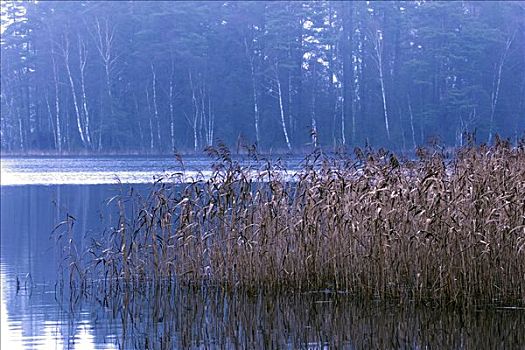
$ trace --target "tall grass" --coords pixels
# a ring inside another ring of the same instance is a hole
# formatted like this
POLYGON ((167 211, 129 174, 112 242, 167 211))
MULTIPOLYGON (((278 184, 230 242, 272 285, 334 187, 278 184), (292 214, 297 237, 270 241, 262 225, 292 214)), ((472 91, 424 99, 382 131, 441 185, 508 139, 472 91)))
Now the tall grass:
POLYGON ((83 260, 85 278, 104 280, 104 289, 117 292, 123 286, 162 286, 166 281, 194 285, 213 285, 229 288, 305 291, 331 289, 365 297, 426 300, 448 303, 508 302, 525 303, 525 146, 513 148, 503 141, 494 146, 468 147, 459 150, 448 160, 439 152, 420 150, 416 161, 401 161, 386 151, 372 152, 356 151, 356 157, 327 156, 315 154, 304 162, 303 168, 294 175, 286 174, 277 164, 270 162, 260 169, 244 168, 232 160, 226 150, 213 151, 223 160, 215 165, 212 177, 197 179, 189 184, 159 182, 146 198, 134 193, 113 198, 120 211, 118 222, 109 234, 94 244, 83 260))

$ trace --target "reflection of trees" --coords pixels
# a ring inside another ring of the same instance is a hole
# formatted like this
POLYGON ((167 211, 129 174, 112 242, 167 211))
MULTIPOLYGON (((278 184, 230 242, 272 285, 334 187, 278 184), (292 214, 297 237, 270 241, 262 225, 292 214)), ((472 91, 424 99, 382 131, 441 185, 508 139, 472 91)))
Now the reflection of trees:
MULTIPOLYGON (((1 266, 2 271, 1 296, 7 324, 2 324, 3 331, 19 324, 21 337, 26 341, 42 337, 46 342, 62 338, 67 345, 67 339, 76 337, 82 332, 77 323, 68 325, 71 319, 69 314, 65 315, 63 310, 56 305, 55 284, 57 280, 57 267, 60 259, 55 256, 55 247, 51 234, 55 225, 63 219, 67 212, 79 218, 74 227, 77 242, 83 243, 90 238, 85 234, 94 231, 99 232, 98 227, 102 225, 100 207, 113 190, 110 186, 17 186, 15 187, 2 187, 1 198, 1 266), (20 289, 17 293, 16 282, 18 277, 20 289)), ((81 321, 78 316, 72 319, 81 321)))

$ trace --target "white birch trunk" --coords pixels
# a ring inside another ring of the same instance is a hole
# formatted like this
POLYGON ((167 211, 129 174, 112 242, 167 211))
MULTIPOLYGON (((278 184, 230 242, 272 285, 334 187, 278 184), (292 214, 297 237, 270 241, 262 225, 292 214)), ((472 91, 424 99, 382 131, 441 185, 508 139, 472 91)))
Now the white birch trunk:
POLYGON ((49 97, 47 93, 46 94, 45 99, 49 117, 49 123, 51 127, 53 133, 53 137, 55 146, 58 150, 57 139, 57 133, 56 128, 53 121, 53 114, 50 105, 49 101, 49 97))
POLYGON ((505 60, 514 37, 514 33, 506 41, 504 50, 494 72, 493 85, 491 96, 491 105, 490 124, 488 141, 489 145, 492 141, 494 130, 494 120, 495 112, 498 100, 501 81, 502 70, 505 60))
POLYGON ((279 75, 277 62, 275 65, 275 74, 276 82, 278 89, 279 109, 280 107, 281 124, 286 143, 288 150, 291 150, 291 144, 289 138, 285 120, 284 110, 283 106, 282 93, 281 85, 279 75))
POLYGON ((341 89, 341 109, 340 107, 341 113, 341 135, 342 145, 346 145, 346 138, 345 123, 346 125, 345 118, 345 111, 344 109, 345 103, 344 92, 343 94, 344 89, 341 89))
POLYGON ((352 140, 355 144, 356 138, 356 129, 357 111, 360 110, 361 98, 360 91, 361 87, 362 67, 362 57, 362 47, 361 36, 359 36, 358 48, 358 52, 359 56, 357 54, 353 57, 352 62, 354 77, 354 94, 352 102, 352 136, 352 140))
MULTIPOLYGON (((113 102, 113 97, 111 89, 111 73, 116 61, 119 58, 114 54, 113 46, 115 27, 110 25, 109 21, 106 17, 101 25, 99 18, 95 18, 95 33, 89 33, 92 35, 95 45, 100 56, 104 67, 106 91, 108 100, 108 107, 110 118, 114 115, 113 102)), ((101 114, 101 131, 99 137, 99 148, 102 148, 102 118, 104 118, 104 111, 101 114)))
POLYGON ((357 16, 358 20, 357 25, 360 33, 354 34, 357 44, 357 51, 355 55, 353 55, 352 61, 354 81, 353 80, 354 88, 354 94, 352 104, 352 140, 355 144, 356 139, 357 127, 357 111, 362 112, 361 97, 361 85, 363 78, 364 40, 365 35, 364 32, 362 22, 359 18, 360 18, 360 11, 358 6, 357 9, 357 16))
POLYGON ((413 114, 410 97, 411 96, 407 95, 408 103, 409 114, 410 120, 411 132, 413 147, 415 150, 417 146, 415 138, 415 134, 414 121, 413 114))
POLYGON ((169 84, 169 99, 170 121, 170 134, 172 150, 173 152, 175 149, 175 139, 174 112, 173 97, 174 85, 173 87, 174 66, 173 59, 171 62, 171 72, 169 84))
POLYGON ((257 84, 255 72, 255 64, 252 49, 248 45, 246 38, 244 36, 244 42, 246 55, 248 59, 250 66, 251 77, 252 83, 253 105, 254 111, 254 126, 255 130, 256 144, 259 145, 260 143, 259 118, 260 120, 259 114, 259 110, 257 94, 257 84))
POLYGON ((316 63, 314 63, 313 77, 314 81, 312 93, 312 99, 311 120, 311 141, 314 148, 317 148, 317 132, 316 111, 315 113, 316 105, 316 71, 315 66, 316 68, 316 63))
POLYGON ((87 62, 87 53, 85 45, 81 40, 79 35, 78 39, 79 39, 78 47, 79 51, 79 58, 81 85, 82 103, 84 119, 84 126, 86 139, 87 143, 91 146, 92 142, 91 143, 90 123, 90 119, 88 107, 87 102, 87 97, 85 87, 85 70, 87 62))
POLYGON ((193 122, 193 128, 194 146, 194 152, 197 152, 198 150, 198 141, 197 124, 197 116, 195 116, 193 122))
POLYGON ((75 86, 71 71, 69 59, 69 42, 66 35, 64 36, 65 40, 63 51, 66 69, 67 73, 74 105, 76 118, 77 129, 84 147, 88 147, 88 145, 82 123, 82 119, 79 104, 77 98, 75 86))
POLYGON ((203 82, 201 80, 201 84, 199 96, 201 106, 200 121, 199 129, 201 132, 201 140, 204 140, 206 146, 209 146, 208 139, 208 128, 205 102, 206 96, 206 87, 205 87, 203 82))
POLYGON ((288 116, 290 132, 290 137, 293 138, 295 134, 295 130, 294 127, 295 123, 294 118, 292 111, 292 94, 293 96, 292 89, 292 81, 290 72, 288 72, 288 116))
POLYGON ((254 65, 253 61, 250 61, 252 80, 253 99, 254 107, 254 123, 256 138, 256 144, 259 145, 260 143, 259 119, 259 109, 257 96, 257 92, 255 74, 254 65))
POLYGON ((24 150, 25 148, 24 140, 24 136, 22 120, 22 116, 18 108, 17 107, 18 117, 18 123, 19 129, 18 127, 19 137, 19 144, 20 150, 24 150))
POLYGON ((378 67, 382 98, 383 110, 384 118, 384 122, 387 135, 387 139, 390 140, 390 131, 387 105, 385 84, 383 70, 383 37, 381 31, 377 30, 374 34, 374 49, 376 56, 376 63, 378 67))
MULTIPOLYGON (((312 126, 311 134, 312 144, 316 149, 318 145, 317 142, 317 125, 316 121, 315 108, 316 107, 313 107, 311 120, 312 126)), ((315 106, 315 96, 314 99, 314 106, 315 106)))
POLYGON ((213 146, 214 130, 214 119, 215 117, 212 111, 212 108, 211 99, 208 95, 208 123, 207 130, 208 128, 207 137, 207 142, 209 146, 213 146))
MULTIPOLYGON (((138 123, 138 125, 140 141, 140 146, 141 150, 145 145, 144 146, 144 141, 143 128, 139 118, 138 123)), ((137 98, 135 94, 133 94, 134 107, 135 111, 135 115, 139 116, 140 114, 138 102, 137 98)))
POLYGON ((153 63, 151 63, 151 68, 153 80, 152 83, 153 101, 154 115, 156 124, 157 138, 157 142, 159 148, 162 144, 161 140, 160 125, 160 123, 157 100, 157 87, 156 74, 153 63))
POLYGON ((55 117, 56 139, 56 146, 59 153, 62 153, 62 139, 61 130, 60 111, 59 88, 58 76, 56 63, 53 50, 52 48, 51 55, 53 70, 53 76, 55 92, 55 117))
POLYGON ((382 63, 379 63, 379 75, 381 88, 384 117, 385 128, 386 130, 388 140, 390 140, 390 133, 389 122, 386 95, 384 78, 383 74, 382 63))
POLYGON ((195 93, 195 89, 192 78, 191 71, 189 71, 190 89, 191 87, 192 95, 192 103, 194 108, 194 112, 193 117, 191 121, 193 131, 194 145, 194 151, 197 152, 198 150, 198 123, 199 109, 195 93))
POLYGON ((150 150, 153 150, 155 146, 154 141, 154 136, 153 125, 152 116, 151 105, 149 95, 149 90, 147 86, 146 89, 146 97, 148 108, 148 119, 149 123, 150 139, 150 150))

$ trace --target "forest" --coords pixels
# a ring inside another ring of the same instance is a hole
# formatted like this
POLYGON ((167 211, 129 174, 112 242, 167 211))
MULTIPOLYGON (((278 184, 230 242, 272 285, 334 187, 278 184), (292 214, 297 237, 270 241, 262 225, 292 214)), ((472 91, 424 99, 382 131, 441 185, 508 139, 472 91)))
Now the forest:
POLYGON ((405 151, 435 141, 448 147, 461 147, 472 133, 478 142, 493 143, 497 135, 516 143, 523 137, 525 129, 525 2, 430 1, 339 2, 335 1, 205 1, 201 2, 135 1, 2 1, 1 26, 1 149, 3 153, 24 154, 34 152, 61 154, 87 153, 91 154, 128 153, 168 154, 177 151, 193 153, 222 142, 229 147, 254 146, 263 152, 304 152, 319 147, 334 149, 367 145, 405 151))

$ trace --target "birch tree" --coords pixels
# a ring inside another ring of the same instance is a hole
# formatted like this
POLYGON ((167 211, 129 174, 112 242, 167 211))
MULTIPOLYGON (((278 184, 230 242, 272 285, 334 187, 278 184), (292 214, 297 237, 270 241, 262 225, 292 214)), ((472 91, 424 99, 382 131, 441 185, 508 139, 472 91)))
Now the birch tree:
POLYGON ((274 82, 277 88, 279 107, 281 126, 282 130, 288 150, 291 150, 292 148, 288 134, 288 129, 286 124, 284 108, 283 103, 283 95, 280 76, 279 71, 279 65, 277 61, 274 64, 274 82))
POLYGON ((198 127, 198 123, 200 112, 200 106, 197 100, 197 93, 195 84, 193 79, 191 70, 189 70, 188 73, 189 80, 191 92, 191 98, 193 110, 191 117, 187 117, 188 123, 192 126, 193 140, 193 147, 195 153, 199 150, 198 127))
POLYGON ((170 116, 170 131, 171 149, 172 151, 176 149, 175 144, 175 128, 174 105, 174 76, 175 74, 174 61, 173 57, 170 56, 171 67, 170 71, 169 88, 169 95, 168 99, 170 116))
POLYGON ((57 64, 55 57, 54 42, 51 42, 51 55, 53 77, 54 91, 54 97, 55 95, 54 103, 55 111, 54 109, 55 115, 54 119, 55 121, 54 125, 55 131, 55 141, 58 152, 62 154, 62 126, 60 114, 61 109, 60 108, 60 94, 58 73, 57 64))
POLYGON ((514 32, 506 38, 502 52, 498 60, 494 65, 494 69, 492 87, 490 105, 490 123, 488 141, 489 145, 492 141, 494 130, 494 119, 496 108, 498 102, 500 90, 502 74, 503 67, 508 54, 510 48, 516 34, 516 32, 514 32))
POLYGON ((85 131, 85 135, 87 142, 90 146, 92 145, 90 127, 90 116, 88 106, 88 100, 86 92, 85 81, 85 74, 87 62, 87 50, 85 42, 82 40, 81 36, 77 34, 78 38, 78 48, 79 62, 80 80, 81 92, 82 110, 84 126, 85 131))
POLYGON ((71 68, 70 55, 70 42, 69 38, 67 34, 63 34, 62 39, 61 51, 63 58, 69 84, 71 95, 73 102, 76 121, 77 130, 80 137, 82 143, 85 148, 90 148, 90 141, 86 133, 84 122, 77 95, 77 88, 74 80, 73 75, 71 68))
POLYGON ((162 146, 161 134, 160 127, 160 120, 158 108, 157 95, 157 78, 155 68, 153 62, 150 63, 150 64, 152 76, 152 95, 153 109, 156 128, 157 144, 159 148, 162 146))
POLYGON ((388 109, 386 95, 385 81, 384 72, 384 55, 383 48, 384 50, 383 42, 384 38, 382 29, 376 28, 378 29, 371 29, 369 35, 373 45, 373 59, 376 64, 378 70, 382 101, 383 112, 384 122, 384 126, 386 131, 387 139, 390 140, 391 138, 389 122, 388 109))
POLYGON ((112 76, 118 62, 119 56, 116 52, 115 45, 115 36, 116 28, 115 24, 110 21, 108 17, 97 17, 94 18, 90 31, 92 37, 103 66, 104 74, 105 91, 107 98, 106 107, 104 113, 109 115, 101 115, 101 131, 99 137, 99 148, 101 148, 103 143, 102 127, 107 120, 114 118, 114 101, 112 89, 112 76))
MULTIPOLYGON (((256 144, 260 146, 260 115, 258 97, 258 92, 257 85, 258 87, 256 68, 256 59, 258 54, 255 48, 255 43, 256 39, 251 39, 251 43, 249 43, 245 32, 244 40, 244 44, 246 56, 249 63, 250 68, 253 103, 254 127, 256 144)), ((255 32, 259 28, 253 28, 255 32)))

